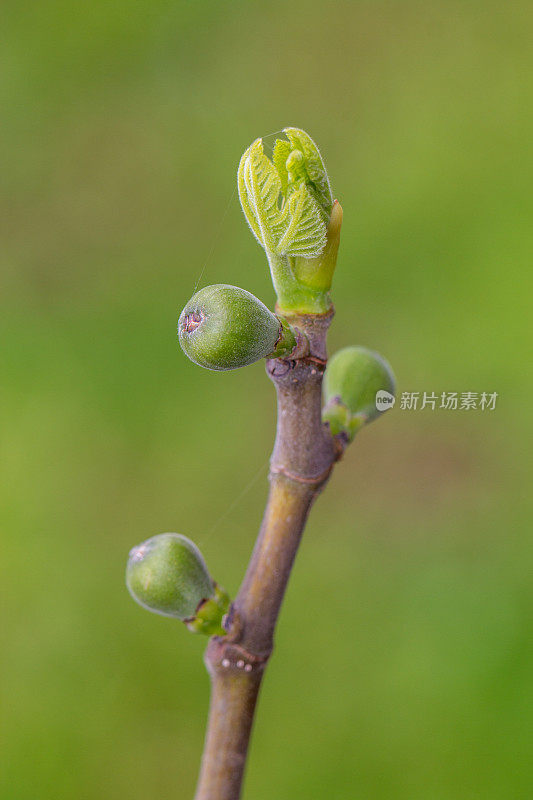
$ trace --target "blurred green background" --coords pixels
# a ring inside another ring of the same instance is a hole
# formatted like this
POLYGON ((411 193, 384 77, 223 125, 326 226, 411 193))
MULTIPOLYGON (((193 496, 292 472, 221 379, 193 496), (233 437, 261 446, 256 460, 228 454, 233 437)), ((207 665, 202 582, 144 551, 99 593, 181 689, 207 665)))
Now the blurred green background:
POLYGON ((334 295, 337 312, 330 349, 357 342, 381 351, 395 367, 400 391, 498 391, 495 411, 396 410, 360 434, 313 511, 280 620, 276 651, 265 680, 248 770, 245 799, 510 800, 533 797, 533 697, 531 491, 531 334, 533 5, 524 2, 191 2, 100 0, 83 3, 6 1, 1 9, 0 256, 0 523, 2 531, 2 800, 191 798, 201 751, 209 684, 202 663, 203 640, 133 604, 124 587, 123 572, 129 547, 158 532, 176 530, 197 540, 216 578, 235 593, 260 523, 274 423, 274 392, 260 364, 229 374, 208 373, 188 362, 177 346, 175 319, 197 283, 238 283, 271 304, 273 295, 263 253, 247 230, 234 190, 237 161, 251 140, 291 124, 305 128, 318 141, 346 216, 334 295))

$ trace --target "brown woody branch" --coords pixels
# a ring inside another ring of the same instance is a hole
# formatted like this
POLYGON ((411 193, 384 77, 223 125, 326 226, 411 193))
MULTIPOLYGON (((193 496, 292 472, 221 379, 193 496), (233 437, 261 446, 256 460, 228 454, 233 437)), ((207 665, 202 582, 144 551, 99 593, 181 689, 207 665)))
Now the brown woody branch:
POLYGON ((327 481, 334 463, 342 454, 343 443, 333 438, 321 419, 321 389, 323 372, 326 362, 326 335, 334 310, 327 314, 292 317, 289 321, 304 334, 310 345, 291 359, 272 359, 267 362, 267 372, 277 390, 278 418, 276 439, 271 461, 269 495, 259 535, 242 585, 226 622, 227 636, 213 637, 208 644, 205 661, 213 683, 207 733, 200 776, 195 800, 239 800, 256 703, 264 670, 273 648, 273 634, 288 581, 310 508, 327 481))

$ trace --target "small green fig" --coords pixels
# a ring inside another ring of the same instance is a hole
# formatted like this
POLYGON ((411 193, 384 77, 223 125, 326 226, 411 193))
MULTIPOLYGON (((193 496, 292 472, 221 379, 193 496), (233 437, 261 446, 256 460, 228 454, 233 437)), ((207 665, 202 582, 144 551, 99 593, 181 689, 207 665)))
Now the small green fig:
POLYGON ((229 370, 245 366, 266 357, 278 357, 288 354, 297 343, 290 326, 273 313, 257 298, 246 290, 226 284, 216 284, 204 288, 197 292, 185 306, 178 321, 178 333, 181 346, 186 355, 196 364, 212 370, 229 370))
POLYGON ((183 620, 192 631, 210 634, 216 633, 223 634, 222 619, 229 606, 229 598, 223 589, 213 582, 201 553, 192 541, 178 533, 164 533, 152 537, 130 550, 126 572, 127 587, 134 600, 149 611, 183 620))
POLYGON ((335 435, 343 432, 350 442, 359 428, 375 419, 394 405, 395 379, 391 368, 385 359, 378 354, 361 346, 351 346, 338 351, 327 364, 324 379, 325 406, 323 410, 323 419, 329 422, 331 431, 335 435))

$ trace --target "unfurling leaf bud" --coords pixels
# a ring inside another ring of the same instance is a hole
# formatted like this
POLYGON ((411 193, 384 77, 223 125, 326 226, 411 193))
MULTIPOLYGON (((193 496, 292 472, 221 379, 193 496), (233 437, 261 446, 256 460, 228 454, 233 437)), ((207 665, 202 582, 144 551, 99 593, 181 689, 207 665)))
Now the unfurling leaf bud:
POLYGON ((287 354, 296 346, 296 338, 287 323, 276 316, 257 298, 246 290, 226 284, 216 284, 204 288, 197 292, 185 306, 178 321, 178 333, 181 346, 186 355, 196 364, 212 370, 229 370, 245 366, 266 357, 279 357, 287 354))
POLYGON ((178 533, 162 533, 151 538, 130 550, 126 572, 126 584, 131 595, 139 604, 150 611, 184 621, 191 631, 209 634, 224 634, 222 619, 229 607, 229 598, 223 589, 212 581, 200 551, 193 542, 178 533))
POLYGON ((394 403, 395 381, 393 373, 387 361, 378 354, 360 346, 350 346, 337 352, 327 364, 324 380, 325 404, 323 411, 323 419, 329 422, 332 435, 342 433, 351 441, 359 428, 375 419, 394 403))
POLYGON ((328 312, 332 305, 329 292, 336 263, 342 217, 342 210, 339 204, 335 206, 328 175, 321 155, 316 144, 306 132, 297 128, 289 127, 282 130, 286 137, 275 142, 271 159, 265 154, 262 140, 258 139, 249 146, 240 160, 237 177, 239 197, 244 214, 252 233, 266 253, 277 297, 277 307, 283 314, 322 314, 328 312))

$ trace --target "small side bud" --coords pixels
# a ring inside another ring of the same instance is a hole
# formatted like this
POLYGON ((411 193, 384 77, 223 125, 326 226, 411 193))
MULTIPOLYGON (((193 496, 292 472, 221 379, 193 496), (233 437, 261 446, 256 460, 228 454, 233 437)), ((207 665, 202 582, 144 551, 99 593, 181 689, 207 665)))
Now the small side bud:
POLYGON ((344 434, 351 442, 359 428, 377 418, 394 403, 395 381, 390 365, 380 355, 361 346, 350 346, 337 352, 327 364, 324 380, 325 406, 323 410, 323 420, 328 421, 333 435, 344 434))
POLYGON ((296 339, 290 327, 273 313, 257 298, 246 290, 226 284, 217 284, 203 288, 192 297, 183 310, 178 320, 178 333, 181 346, 186 355, 195 363, 208 369, 223 371, 245 366, 266 357, 279 357, 287 354, 296 346, 296 339))
POLYGON ((222 619, 229 606, 229 597, 223 589, 213 582, 201 553, 193 542, 178 533, 162 533, 151 538, 130 550, 126 572, 126 585, 133 599, 149 611, 182 620, 192 631, 205 633, 209 635, 226 633, 222 627, 222 619))

